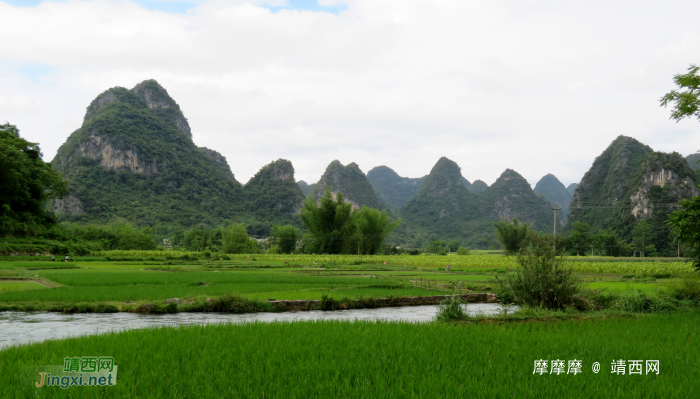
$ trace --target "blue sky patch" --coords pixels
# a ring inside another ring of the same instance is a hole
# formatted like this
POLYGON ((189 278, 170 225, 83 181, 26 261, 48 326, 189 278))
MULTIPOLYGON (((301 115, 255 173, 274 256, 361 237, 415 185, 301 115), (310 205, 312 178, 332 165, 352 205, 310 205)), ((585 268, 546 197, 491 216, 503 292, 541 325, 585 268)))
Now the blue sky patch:
POLYGON ((42 84, 46 83, 41 79, 58 70, 58 68, 52 67, 46 64, 38 63, 20 63, 8 60, 0 59, 0 70, 5 70, 20 74, 36 84, 42 84))
MULTIPOLYGON (((206 2, 206 0, 131 0, 146 9, 155 10, 176 14, 182 14, 202 3, 206 2)), ((283 10, 301 10, 317 12, 328 12, 336 15, 349 7, 343 3, 331 6, 321 6, 317 0, 287 0, 287 5, 278 7, 266 6, 261 6, 276 12, 283 10)), ((0 0, 2 2, 16 6, 31 7, 35 6, 46 0, 0 0)), ((54 0, 52 1, 65 2, 69 0, 54 0)))

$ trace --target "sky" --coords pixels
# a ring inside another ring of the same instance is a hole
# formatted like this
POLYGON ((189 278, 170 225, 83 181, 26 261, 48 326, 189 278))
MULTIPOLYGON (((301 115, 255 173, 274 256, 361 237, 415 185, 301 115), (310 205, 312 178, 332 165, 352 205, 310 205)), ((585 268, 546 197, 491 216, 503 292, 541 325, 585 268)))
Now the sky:
POLYGON ((700 60, 700 1, 668 1, 473 0, 445 1, 377 0, 68 0, 62 1, 0 0, 0 120, 16 124, 24 138, 41 144, 45 160, 50 161, 70 134, 81 126, 86 107, 99 93, 116 86, 131 88, 145 79, 156 79, 178 103, 191 125, 194 143, 217 150, 226 157, 237 180, 245 184, 261 167, 279 158, 292 160, 298 181, 316 182, 331 161, 356 162, 365 173, 376 166, 387 165, 406 178, 426 175, 442 155, 458 163, 468 181, 480 179, 491 185, 507 168, 517 171, 534 186, 541 177, 551 172, 566 185, 579 181, 598 155, 619 135, 631 136, 659 151, 689 154, 700 150, 700 120, 670 121, 670 110, 659 106, 659 98, 674 87, 672 78, 700 60))

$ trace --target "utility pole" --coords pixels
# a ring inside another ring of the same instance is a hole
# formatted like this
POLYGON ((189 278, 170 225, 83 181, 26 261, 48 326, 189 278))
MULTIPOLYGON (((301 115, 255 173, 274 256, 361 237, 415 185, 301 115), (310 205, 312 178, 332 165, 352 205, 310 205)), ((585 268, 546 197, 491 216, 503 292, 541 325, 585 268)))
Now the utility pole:
POLYGON ((562 209, 559 206, 555 205, 552 209, 554 212, 554 219, 553 234, 554 232, 553 239, 553 271, 556 271, 556 222, 557 224, 556 219, 557 211, 562 209))

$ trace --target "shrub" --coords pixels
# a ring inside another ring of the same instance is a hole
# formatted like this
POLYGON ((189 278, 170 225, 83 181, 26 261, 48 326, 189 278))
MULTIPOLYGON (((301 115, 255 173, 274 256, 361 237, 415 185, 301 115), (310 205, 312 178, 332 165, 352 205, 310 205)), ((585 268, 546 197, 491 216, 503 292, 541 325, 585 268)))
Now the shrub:
POLYGON ((336 310, 338 306, 338 302, 333 299, 334 298, 330 298, 326 295, 323 295, 320 301, 319 308, 321 310, 336 310))
POLYGON ((507 284, 512 290, 518 302, 535 307, 541 307, 549 309, 563 309, 572 303, 572 297, 581 291, 580 281, 570 269, 560 262, 557 267, 553 269, 553 263, 556 258, 554 252, 552 242, 553 237, 539 234, 531 234, 526 241, 517 256, 517 261, 521 268, 507 275, 507 284))
POLYGON ((457 251, 457 254, 460 255, 468 255, 470 254, 470 250, 468 248, 464 247, 459 247, 457 251))
POLYGON ((452 295, 441 301, 438 307, 438 311, 436 316, 436 320, 441 321, 448 321, 463 320, 469 317, 465 312, 463 306, 465 304, 461 297, 457 295, 456 290, 452 295))

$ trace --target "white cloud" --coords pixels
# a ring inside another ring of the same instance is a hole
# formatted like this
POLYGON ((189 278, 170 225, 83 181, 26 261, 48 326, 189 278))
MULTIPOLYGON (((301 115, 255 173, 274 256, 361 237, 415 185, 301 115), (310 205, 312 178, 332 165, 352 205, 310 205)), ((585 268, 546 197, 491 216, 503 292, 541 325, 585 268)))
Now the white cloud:
POLYGON ((658 99, 672 87, 672 76, 700 59, 700 31, 694 19, 700 4, 689 1, 594 1, 584 2, 538 1, 451 1, 347 0, 348 9, 337 13, 267 9, 271 1, 206 1, 182 15, 153 11, 129 1, 47 2, 25 9, 0 3, 4 23, 0 27, 1 58, 14 65, 28 63, 48 66, 49 74, 37 81, 0 66, 0 119, 16 123, 27 138, 41 143, 46 158, 51 159, 62 142, 81 124, 85 108, 96 95, 112 86, 132 87, 143 79, 156 78, 181 106, 192 127, 195 142, 223 152, 240 182, 246 182, 261 166, 277 158, 288 158, 295 164, 298 179, 316 182, 330 161, 357 162, 365 172, 377 165, 389 165, 401 175, 415 177, 426 175, 441 155, 457 161, 468 180, 482 179, 491 184, 507 167, 517 170, 532 183, 551 172, 567 184, 579 180, 597 156, 618 134, 630 135, 658 150, 691 153, 700 148, 698 121, 670 122, 669 110, 658 107, 658 99))

